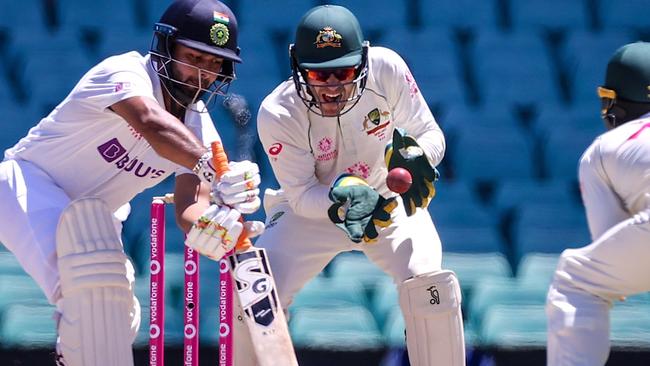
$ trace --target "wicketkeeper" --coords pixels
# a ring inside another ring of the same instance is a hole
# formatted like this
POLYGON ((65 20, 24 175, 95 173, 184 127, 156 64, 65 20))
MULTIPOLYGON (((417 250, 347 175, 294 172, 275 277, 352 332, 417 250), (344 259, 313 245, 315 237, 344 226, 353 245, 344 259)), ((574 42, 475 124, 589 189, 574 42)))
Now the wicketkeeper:
POLYGON ((435 194, 433 184, 437 177, 435 166, 441 162, 445 151, 445 139, 404 60, 392 50, 381 47, 372 47, 365 41, 356 17, 343 6, 326 5, 310 9, 300 21, 290 51, 293 78, 281 84, 265 98, 259 110, 257 125, 260 138, 282 190, 265 194, 267 229, 255 245, 267 249, 282 304, 288 307, 294 295, 338 254, 346 251, 359 250, 393 278, 398 287, 400 304, 406 323, 406 341, 411 364, 415 366, 436 365, 456 366, 465 364, 464 343, 460 286, 454 272, 441 269, 442 245, 426 206, 435 194), (388 168, 401 167, 409 171, 413 179, 412 188, 400 195, 390 192, 385 183, 388 168))

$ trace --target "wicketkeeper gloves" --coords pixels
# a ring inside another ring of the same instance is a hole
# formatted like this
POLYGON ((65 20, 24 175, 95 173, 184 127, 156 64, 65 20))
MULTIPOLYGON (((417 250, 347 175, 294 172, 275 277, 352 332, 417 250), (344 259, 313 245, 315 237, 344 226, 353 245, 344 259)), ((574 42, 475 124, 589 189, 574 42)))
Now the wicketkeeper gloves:
POLYGON ((391 222, 391 212, 397 205, 395 198, 386 199, 380 195, 361 178, 350 174, 341 174, 330 187, 329 197, 334 202, 328 210, 328 216, 335 225, 344 231, 353 242, 358 243, 362 241, 368 243, 376 241, 378 236, 377 227, 387 227, 391 222))
POLYGON ((388 171, 396 167, 400 167, 410 171, 412 178, 412 184, 409 190, 401 194, 407 215, 410 216, 414 213, 417 207, 426 208, 431 200, 435 195, 435 188, 433 183, 439 178, 439 173, 429 162, 414 137, 407 135, 399 129, 394 129, 392 142, 387 145, 385 153, 385 160, 387 165, 388 171))

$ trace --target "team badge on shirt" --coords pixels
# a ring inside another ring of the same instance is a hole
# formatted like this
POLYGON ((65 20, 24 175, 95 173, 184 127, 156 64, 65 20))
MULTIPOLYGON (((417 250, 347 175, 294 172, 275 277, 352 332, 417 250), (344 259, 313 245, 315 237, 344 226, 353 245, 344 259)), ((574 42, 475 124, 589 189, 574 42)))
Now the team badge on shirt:
POLYGON ((386 111, 381 111, 376 108, 369 112, 364 117, 362 130, 368 134, 366 135, 373 135, 379 138, 379 140, 384 140, 386 136, 385 132, 387 128, 391 124, 390 116, 390 112, 386 111))
POLYGON ((334 47, 337 48, 341 47, 342 36, 335 30, 329 26, 322 29, 317 36, 315 42, 316 48, 334 47))

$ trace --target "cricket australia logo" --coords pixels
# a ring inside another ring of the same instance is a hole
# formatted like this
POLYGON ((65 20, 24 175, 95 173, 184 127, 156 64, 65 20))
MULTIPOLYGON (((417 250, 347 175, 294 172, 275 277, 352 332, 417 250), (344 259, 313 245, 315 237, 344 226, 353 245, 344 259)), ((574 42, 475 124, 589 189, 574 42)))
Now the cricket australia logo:
POLYGON ((429 300, 430 304, 435 305, 439 305, 440 303, 440 298, 438 288, 437 290, 436 286, 432 286, 427 289, 427 290, 430 293, 431 299, 429 300))
POLYGON ((316 48, 321 48, 330 47, 341 48, 342 36, 335 30, 331 27, 327 26, 322 29, 317 36, 315 42, 316 48))
POLYGON ((364 118, 362 125, 362 130, 368 135, 373 135, 379 138, 380 141, 386 139, 386 129, 391 123, 390 117, 391 115, 389 111, 380 111, 377 107, 369 112, 364 118))

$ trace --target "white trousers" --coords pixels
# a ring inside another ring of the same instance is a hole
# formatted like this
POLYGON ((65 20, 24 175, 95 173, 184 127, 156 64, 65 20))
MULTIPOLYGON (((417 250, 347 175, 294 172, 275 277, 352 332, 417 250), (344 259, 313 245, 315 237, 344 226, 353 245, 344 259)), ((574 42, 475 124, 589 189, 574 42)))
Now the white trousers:
POLYGON ((650 291, 650 267, 647 262, 650 257, 650 215, 644 211, 610 229, 591 244, 583 248, 566 250, 562 253, 547 299, 548 334, 547 365, 573 366, 580 365, 591 366, 604 365, 608 357, 610 348, 609 331, 609 310, 615 301, 625 296, 650 291))
MULTIPOLYGON (((71 201, 69 197, 49 176, 36 166, 28 162, 19 160, 8 160, 0 163, 0 219, 3 223, 0 227, 0 240, 15 256, 26 272, 33 278, 43 291, 50 303, 55 304, 60 297, 59 278, 56 250, 56 231, 60 215, 63 210, 71 201)), ((128 214, 128 204, 119 210, 114 221, 116 231, 121 232, 121 220, 125 219, 128 214)))
POLYGON ((286 202, 281 201, 270 207, 266 207, 267 227, 264 233, 257 241, 255 245, 266 249, 277 287, 281 303, 285 309, 289 306, 295 294, 310 280, 322 271, 327 264, 339 253, 354 250, 363 251, 370 260, 393 278, 396 284, 400 284, 405 280, 416 275, 437 271, 441 269, 441 242, 431 218, 427 210, 417 209, 413 216, 407 217, 399 197, 399 204, 392 214, 392 225, 381 230, 377 242, 370 244, 352 242, 341 229, 337 227, 328 219, 311 219, 296 215, 286 202), (272 220, 279 215, 278 220, 272 220))

